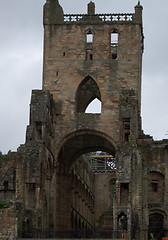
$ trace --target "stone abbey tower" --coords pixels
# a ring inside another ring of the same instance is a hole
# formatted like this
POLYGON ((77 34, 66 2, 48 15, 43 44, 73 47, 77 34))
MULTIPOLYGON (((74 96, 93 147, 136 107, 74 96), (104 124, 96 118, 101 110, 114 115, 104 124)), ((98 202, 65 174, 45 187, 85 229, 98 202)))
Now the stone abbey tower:
POLYGON ((168 234, 168 140, 154 141, 152 137, 144 134, 141 127, 141 84, 142 58, 144 43, 142 20, 142 13, 143 9, 139 1, 135 8, 135 12, 126 14, 95 14, 95 4, 91 1, 88 5, 88 14, 64 14, 58 0, 47 0, 44 9, 44 46, 43 85, 42 90, 33 90, 30 108, 30 123, 27 128, 25 144, 20 146, 16 153, 10 153, 4 157, 0 170, 0 200, 10 201, 9 207, 0 210, 0 238, 5 239, 10 236, 19 238, 106 238, 132 240, 130 239, 145 240, 149 239, 149 234, 153 233, 157 240, 168 234), (86 113, 87 106, 96 98, 100 100, 102 105, 101 113, 97 114, 86 113))

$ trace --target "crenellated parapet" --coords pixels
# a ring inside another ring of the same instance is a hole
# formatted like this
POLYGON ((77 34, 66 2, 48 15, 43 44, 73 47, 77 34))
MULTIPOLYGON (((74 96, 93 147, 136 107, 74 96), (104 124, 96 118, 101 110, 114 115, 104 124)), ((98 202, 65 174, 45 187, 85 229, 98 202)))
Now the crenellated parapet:
POLYGON ((104 23, 108 24, 115 23, 129 23, 142 24, 142 12, 143 8, 140 4, 140 1, 135 7, 135 13, 117 13, 111 14, 107 13, 103 14, 95 14, 95 5, 96 4, 91 1, 88 5, 88 9, 87 14, 64 14, 63 8, 60 5, 58 0, 48 0, 45 5, 44 8, 44 25, 53 24, 87 24, 88 22, 96 24, 104 23))
POLYGON ((96 14, 92 15, 84 14, 65 14, 64 17, 64 25, 65 23, 68 24, 75 23, 80 24, 84 24, 89 21, 90 23, 90 20, 95 22, 98 23, 110 23, 110 24, 114 22, 122 22, 120 23, 127 22, 132 22, 134 17, 134 14, 130 13, 120 13, 118 14, 96 14))

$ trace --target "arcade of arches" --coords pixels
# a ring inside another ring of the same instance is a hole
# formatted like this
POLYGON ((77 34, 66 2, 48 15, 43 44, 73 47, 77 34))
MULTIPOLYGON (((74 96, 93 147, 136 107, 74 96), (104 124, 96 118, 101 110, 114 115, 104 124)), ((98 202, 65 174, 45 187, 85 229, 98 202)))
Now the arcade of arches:
POLYGON ((42 90, 33 90, 30 105, 30 121, 27 127, 25 144, 20 145, 17 152, 10 152, 3 158, 0 168, 0 207, 0 239, 37 238, 102 238, 132 240, 149 240, 151 232, 157 240, 168 237, 168 140, 154 141, 152 137, 143 133, 141 122, 141 95, 142 61, 144 42, 142 19, 143 8, 138 1, 133 13, 113 14, 95 14, 95 4, 90 0, 87 14, 65 14, 58 0, 47 0, 44 9, 44 49, 42 90), (101 112, 95 114, 86 112, 87 107, 95 98, 101 102, 101 112))

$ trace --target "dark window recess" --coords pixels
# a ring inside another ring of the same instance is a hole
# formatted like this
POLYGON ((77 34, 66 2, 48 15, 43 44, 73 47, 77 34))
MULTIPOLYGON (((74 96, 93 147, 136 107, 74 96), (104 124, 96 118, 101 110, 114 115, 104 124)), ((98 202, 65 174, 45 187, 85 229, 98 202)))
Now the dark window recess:
POLYGON ((9 185, 8 181, 4 181, 3 185, 4 189, 4 190, 8 190, 9 189, 9 185))
MULTIPOLYGON (((118 230, 127 230, 127 215, 122 212, 118 215, 118 230)), ((123 237, 122 238, 123 240, 123 237)))
POLYGON ((35 192, 35 183, 27 183, 27 186, 28 192, 35 192))
POLYGON ((65 54, 67 53, 63 52, 63 56, 67 55, 65 54))
POLYGON ((37 131, 38 139, 42 139, 42 123, 40 122, 36 122, 36 129, 37 131))
POLYGON ((117 58, 117 53, 112 53, 112 59, 116 60, 117 58))
POLYGON ((86 52, 86 60, 91 60, 92 62, 93 58, 93 50, 91 49, 87 49, 86 52))
POLYGON ((60 75, 59 74, 58 70, 56 73, 56 76, 60 75))
POLYGON ((35 207, 35 199, 36 185, 35 183, 28 183, 26 184, 27 192, 27 197, 28 207, 33 208, 35 207))
POLYGON ((89 56, 90 60, 93 60, 93 54, 90 54, 89 56))
POLYGON ((127 205, 129 200, 129 183, 121 183, 120 186, 120 201, 121 205, 127 205))
POLYGON ((122 128, 122 140, 125 141, 129 141, 130 131, 130 120, 128 117, 127 119, 123 119, 122 128))
POLYGON ((152 187, 152 191, 154 192, 158 192, 158 182, 156 181, 152 181, 151 185, 152 187))
POLYGON ((129 190, 129 183, 121 183, 121 189, 128 190, 129 190))

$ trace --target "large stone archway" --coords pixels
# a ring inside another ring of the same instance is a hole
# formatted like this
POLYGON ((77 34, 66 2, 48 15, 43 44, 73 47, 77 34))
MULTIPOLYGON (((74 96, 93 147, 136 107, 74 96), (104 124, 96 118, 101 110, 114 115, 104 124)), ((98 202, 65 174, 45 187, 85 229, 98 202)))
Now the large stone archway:
POLYGON ((86 129, 84 130, 74 131, 66 135, 59 143, 56 151, 56 155, 57 163, 62 164, 67 168, 71 166, 74 161, 80 156, 85 153, 95 151, 104 151, 109 153, 115 156, 116 150, 116 144, 113 139, 111 139, 108 135, 101 131, 99 131, 86 129))
POLYGON ((66 135, 60 142, 58 145, 56 153, 56 194, 56 210, 55 227, 61 234, 63 229, 65 235, 66 230, 68 234, 69 229, 71 229, 72 213, 71 207, 72 203, 71 180, 70 182, 71 176, 70 171, 73 164, 82 154, 94 151, 102 151, 107 152, 115 157, 116 148, 115 143, 109 136, 100 131, 90 130, 82 130, 80 131, 76 131, 66 135))

